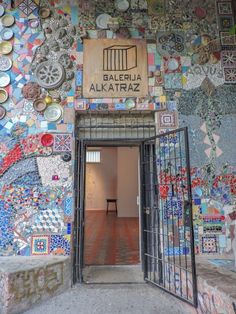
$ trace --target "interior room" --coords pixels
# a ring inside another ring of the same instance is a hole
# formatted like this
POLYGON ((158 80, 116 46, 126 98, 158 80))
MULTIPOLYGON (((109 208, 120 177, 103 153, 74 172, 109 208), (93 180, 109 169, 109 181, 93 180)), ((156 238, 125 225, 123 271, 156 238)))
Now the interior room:
POLYGON ((85 210, 85 230, 84 265, 132 265, 140 263, 139 242, 139 147, 88 147, 86 155, 85 210))

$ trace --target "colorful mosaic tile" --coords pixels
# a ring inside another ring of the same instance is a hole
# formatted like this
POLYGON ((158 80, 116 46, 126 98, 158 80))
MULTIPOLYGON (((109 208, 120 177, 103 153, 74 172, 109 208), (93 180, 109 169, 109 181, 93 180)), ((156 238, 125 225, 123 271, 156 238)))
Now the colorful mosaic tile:
POLYGON ((219 1, 217 2, 218 14, 221 15, 233 14, 232 4, 231 1, 219 1))
POLYGON ((236 83, 236 68, 224 68, 223 71, 224 71, 225 83, 236 83))
POLYGON ((165 74, 174 73, 181 73, 182 71, 181 65, 181 61, 180 57, 175 57, 167 58, 169 57, 165 57, 163 58, 164 62, 164 70, 165 74))
POLYGON ((64 215, 67 216, 72 216, 73 212, 73 198, 71 197, 67 197, 66 199, 65 197, 64 204, 64 215))
POLYGON ((230 32, 221 31, 220 33, 220 37, 221 45, 224 46, 235 46, 236 44, 236 35, 232 35, 228 33, 230 32))
POLYGON ((35 1, 31 0, 26 0, 20 1, 18 0, 16 4, 16 5, 21 11, 24 15, 23 16, 27 17, 33 13, 38 7, 38 6, 35 1))
POLYGON ((5 206, 5 202, 2 200, 0 200, 0 249, 0 255, 2 255, 1 253, 5 251, 11 251, 10 247, 13 247, 14 233, 14 221, 13 208, 11 207, 5 206))
POLYGON ((182 74, 180 73, 169 73, 171 74, 166 74, 164 75, 165 87, 167 89, 182 89, 182 74))
POLYGON ((54 138, 54 143, 53 148, 54 152, 60 152, 71 151, 72 146, 72 139, 71 134, 56 134, 54 138))
POLYGON ((70 249, 71 245, 70 243, 71 239, 70 235, 51 235, 50 252, 51 253, 54 255, 70 255, 70 249))
POLYGON ((178 116, 177 112, 169 112, 165 111, 167 112, 158 112, 157 115, 157 120, 158 128, 162 128, 166 129, 171 128, 177 128, 178 126, 178 116))
POLYGON ((234 21, 233 16, 220 16, 219 19, 219 25, 220 29, 224 31, 224 30, 228 30, 234 25, 234 21))
POLYGON ((217 241, 216 236, 212 236, 214 235, 210 236, 203 236, 202 239, 202 253, 217 253, 218 249, 217 251, 217 241))
POLYGON ((221 54, 222 67, 231 68, 236 68, 236 50, 232 50, 234 51, 222 51, 221 54))
POLYGON ((50 240, 50 236, 48 235, 32 235, 31 240, 31 255, 47 255, 49 254, 50 240))

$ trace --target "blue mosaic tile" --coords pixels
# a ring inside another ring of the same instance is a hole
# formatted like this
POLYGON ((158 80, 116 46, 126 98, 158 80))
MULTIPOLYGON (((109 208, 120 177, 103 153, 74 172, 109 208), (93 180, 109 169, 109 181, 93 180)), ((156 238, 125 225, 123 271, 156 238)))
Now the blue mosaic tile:
POLYGON ((67 237, 62 235, 51 235, 50 252, 51 253, 55 253, 58 249, 62 249, 64 252, 63 256, 64 255, 70 255, 70 250, 71 246, 70 241, 68 241, 67 237))
POLYGON ((7 251, 10 246, 13 246, 14 234, 13 227, 14 229, 14 218, 13 211, 12 207, 9 207, 5 206, 5 202, 1 200, 0 203, 0 256, 1 254, 2 249, 3 251, 7 251))
POLYGON ((67 197, 66 199, 65 197, 64 204, 64 215, 67 216, 72 216, 73 212, 73 198, 69 197, 67 197))

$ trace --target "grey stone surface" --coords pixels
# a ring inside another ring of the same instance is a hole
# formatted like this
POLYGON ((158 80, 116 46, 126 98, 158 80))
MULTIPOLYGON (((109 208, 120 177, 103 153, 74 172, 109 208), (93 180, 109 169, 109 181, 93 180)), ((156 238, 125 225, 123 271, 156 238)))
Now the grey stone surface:
POLYGON ((111 285, 107 284, 85 284, 76 286, 65 293, 53 298, 42 305, 25 312, 25 314, 44 314, 46 313, 55 314, 111 314, 109 313, 118 314, 178 314, 188 314, 189 312, 183 306, 182 302, 156 287, 144 283, 142 284, 115 284, 111 285))
POLYGON ((10 273, 28 270, 30 269, 42 267, 49 264, 53 264, 59 262, 63 262, 68 260, 68 257, 60 256, 32 256, 28 257, 20 256, 1 256, 0 259, 0 272, 6 273, 10 273))
POLYGON ((215 259, 219 258, 223 259, 225 256, 215 254, 215 255, 211 256, 207 256, 201 255, 203 256, 197 256, 196 259, 197 274, 199 279, 203 280, 210 286, 225 294, 226 297, 231 298, 234 300, 234 301, 236 305, 236 272, 231 271, 224 268, 215 266, 209 263, 208 260, 210 258, 215 258, 215 259))
POLYGON ((67 290, 71 287, 71 261, 69 257, 31 257, 33 256, 27 257, 16 256, 12 257, 0 257, 0 295, 1 299, 0 304, 0 314, 17 314, 22 313, 37 303, 44 301, 58 294, 67 290))
POLYGON ((85 282, 90 283, 144 283, 143 274, 141 269, 141 265, 119 265, 115 266, 86 266, 83 272, 83 278, 85 282))

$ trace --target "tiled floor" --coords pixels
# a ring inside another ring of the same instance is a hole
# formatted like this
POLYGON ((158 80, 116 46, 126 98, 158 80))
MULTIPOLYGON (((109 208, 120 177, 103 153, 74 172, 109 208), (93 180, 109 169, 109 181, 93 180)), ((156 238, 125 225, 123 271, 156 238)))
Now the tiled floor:
POLYGON ((131 265, 139 263, 139 218, 118 218, 114 212, 110 212, 107 216, 105 211, 86 211, 85 220, 85 265, 131 265))

